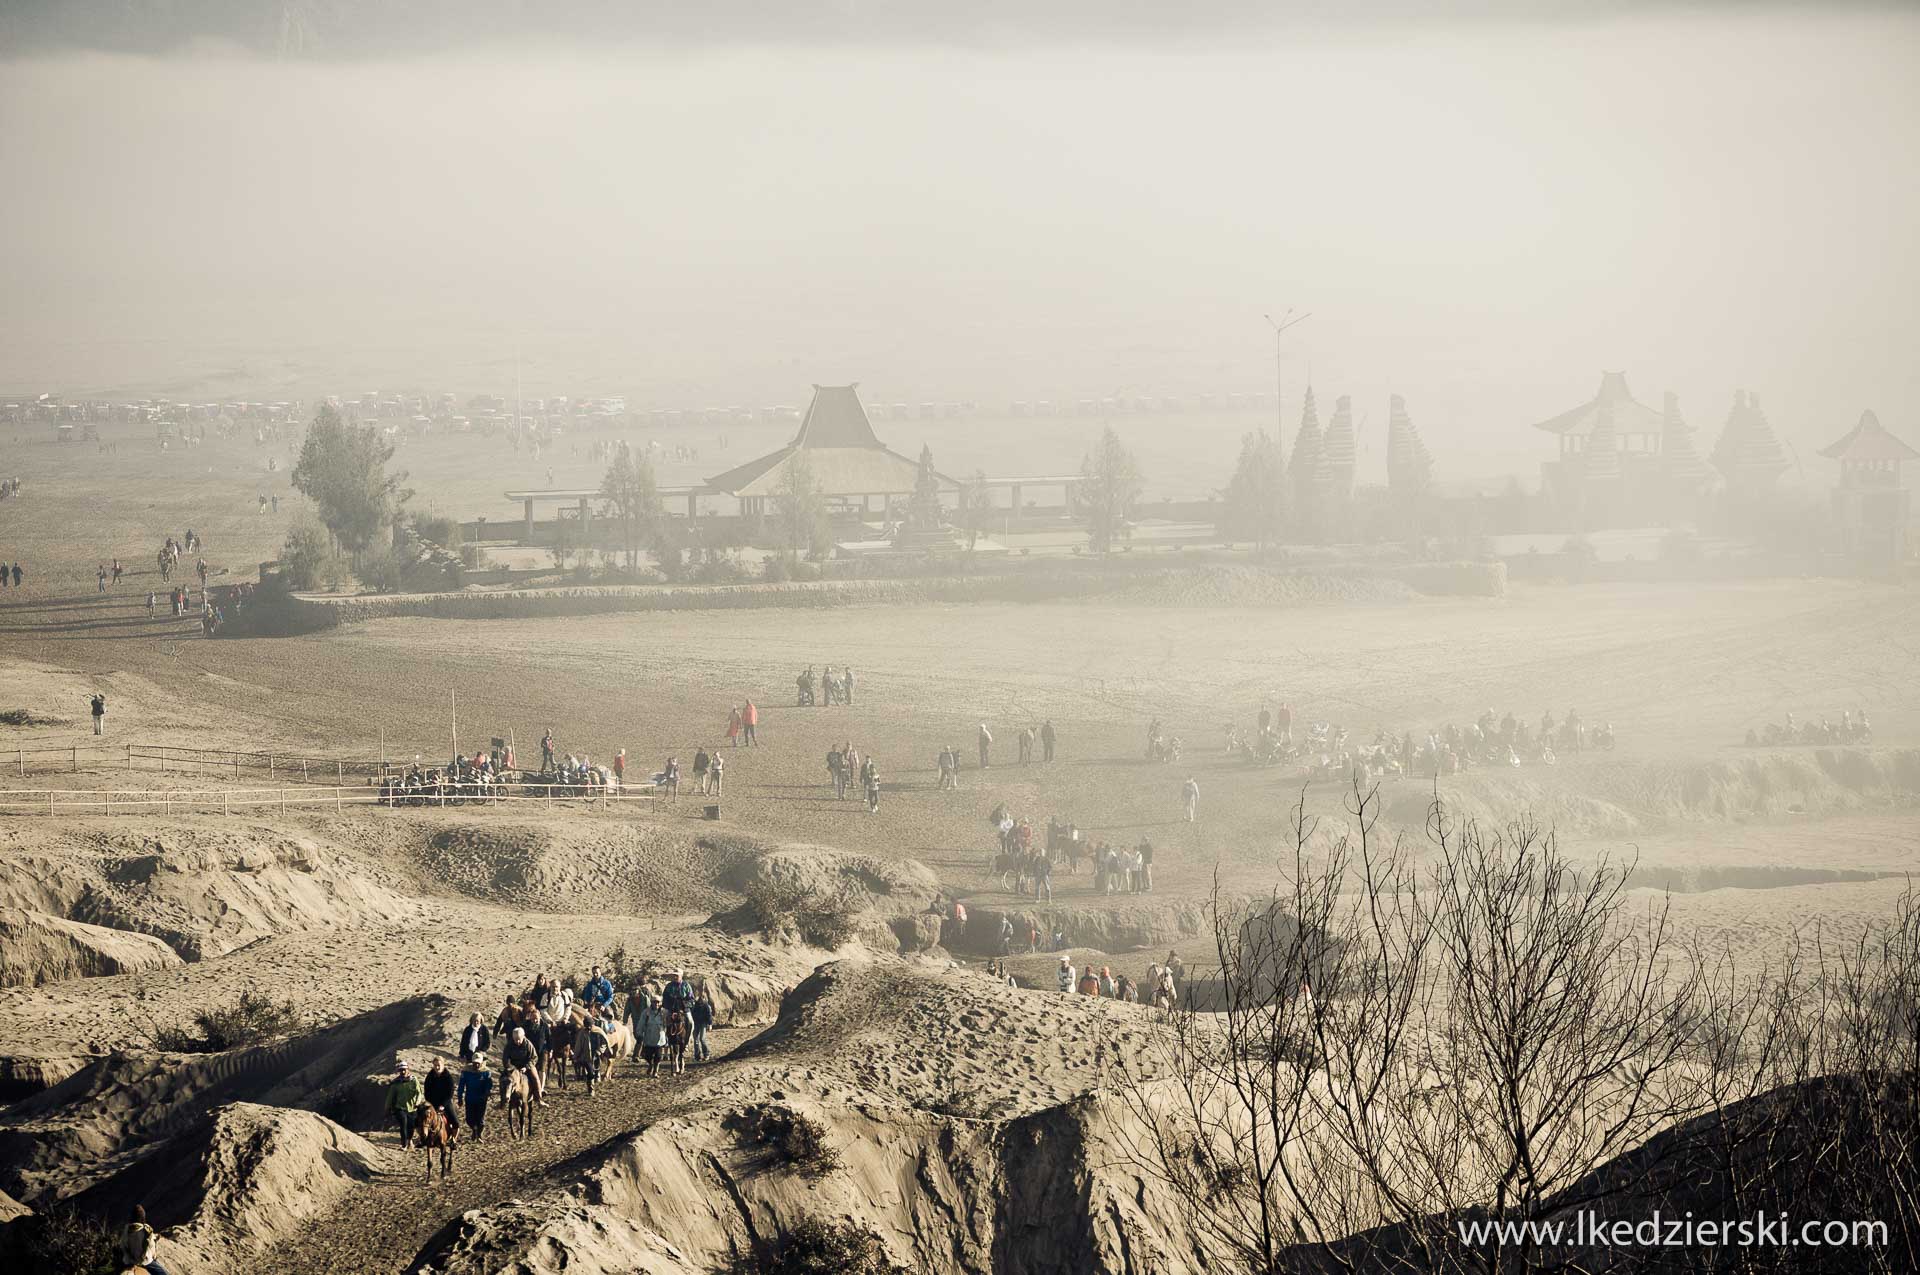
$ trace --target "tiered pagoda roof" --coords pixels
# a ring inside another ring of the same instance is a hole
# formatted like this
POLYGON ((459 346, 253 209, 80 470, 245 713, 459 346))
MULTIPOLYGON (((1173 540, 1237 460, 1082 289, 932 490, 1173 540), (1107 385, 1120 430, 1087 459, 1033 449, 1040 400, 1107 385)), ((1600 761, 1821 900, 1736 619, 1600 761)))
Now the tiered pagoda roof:
POLYGON ((1350 396, 1342 395, 1336 399, 1335 411, 1323 437, 1323 454, 1329 473, 1331 490, 1336 497, 1345 498, 1351 494, 1356 466, 1356 449, 1350 396))
POLYGON ((1579 455, 1583 476, 1592 481, 1613 480, 1621 477, 1622 473, 1618 436, 1615 431, 1614 416, 1615 408, 1612 402, 1603 400, 1599 403, 1593 424, 1588 434, 1586 447, 1579 455))
POLYGON ((1886 429, 1872 410, 1866 410, 1855 427, 1839 440, 1820 451, 1820 456, 1853 463, 1898 462, 1920 458, 1920 452, 1886 429))
POLYGON ((1603 409, 1611 409, 1613 427, 1616 434, 1659 434, 1664 426, 1661 414, 1634 399, 1630 392, 1623 372, 1603 372, 1600 385, 1594 397, 1586 403, 1552 418, 1536 423, 1535 428, 1564 436, 1589 437, 1599 425, 1603 409))
MULTIPOLYGON (((738 497, 764 497, 778 494, 788 469, 803 457, 820 492, 838 495, 901 494, 913 492, 920 471, 916 462, 885 447, 876 436, 857 394, 857 383, 843 386, 814 386, 814 396, 798 431, 787 447, 708 479, 709 488, 738 497)), ((952 479, 939 475, 942 486, 957 486, 952 479)))
POLYGON ((1736 391, 1732 408, 1710 457, 1712 463, 1731 485, 1752 487, 1769 483, 1790 467, 1790 463, 1779 441, 1761 409, 1757 395, 1736 391))
POLYGON ((1304 501, 1327 486, 1330 475, 1313 391, 1310 386, 1306 392, 1301 424, 1297 433, 1290 463, 1296 494, 1304 501))
POLYGON ((1664 399, 1661 451, 1666 475, 1671 482, 1687 487, 1702 488, 1712 485, 1716 478, 1716 471, 1698 453, 1694 440, 1695 431, 1684 419, 1680 411, 1678 397, 1675 393, 1667 392, 1664 399))
POLYGON ((1391 395, 1387 445, 1388 488, 1395 493, 1412 493, 1424 489, 1430 480, 1432 463, 1431 456, 1408 416, 1403 395, 1391 395))

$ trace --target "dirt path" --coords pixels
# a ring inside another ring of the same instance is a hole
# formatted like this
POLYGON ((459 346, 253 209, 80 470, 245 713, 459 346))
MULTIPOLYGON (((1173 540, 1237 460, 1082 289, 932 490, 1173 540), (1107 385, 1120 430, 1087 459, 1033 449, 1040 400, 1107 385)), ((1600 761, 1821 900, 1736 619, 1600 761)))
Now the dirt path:
POLYGON ((482 1143, 462 1137, 451 1182, 424 1183, 423 1156, 410 1151, 402 1157, 394 1131, 367 1136, 388 1155, 388 1170, 349 1195, 340 1208, 308 1224, 296 1237, 264 1255, 258 1269, 312 1270, 316 1254, 326 1254, 325 1269, 340 1275, 355 1272, 411 1272, 420 1268, 417 1256, 438 1231, 466 1211, 563 1183, 580 1158, 609 1141, 631 1133, 674 1108, 690 1086, 708 1079, 726 1057, 756 1034, 754 1029, 714 1030, 714 1061, 690 1067, 682 1078, 645 1079, 630 1059, 621 1061, 612 1080, 598 1087, 590 1100, 583 1085, 571 1080, 564 1091, 550 1084, 531 1139, 510 1140, 496 1094, 482 1143))

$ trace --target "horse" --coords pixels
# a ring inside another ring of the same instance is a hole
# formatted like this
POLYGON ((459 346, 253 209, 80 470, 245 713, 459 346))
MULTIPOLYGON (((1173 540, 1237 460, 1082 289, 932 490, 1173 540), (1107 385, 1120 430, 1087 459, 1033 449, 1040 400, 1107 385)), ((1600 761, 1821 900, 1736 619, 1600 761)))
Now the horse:
POLYGON ((686 1011, 675 1007, 667 1014, 666 1033, 668 1059, 672 1070, 676 1075, 685 1071, 685 1058, 690 1038, 690 1024, 686 1011))
POLYGON ((506 1097, 507 1121, 509 1137, 520 1136, 531 1137, 534 1131, 535 1115, 532 1083, 526 1072, 518 1068, 513 1068, 506 1079, 506 1097))
POLYGON ((568 1071, 572 1065, 579 1026, 570 1015, 562 1018, 549 1029, 549 1050, 542 1065, 554 1074, 561 1089, 565 1088, 568 1071))
POLYGON ((442 1181, 450 1177, 455 1143, 457 1139, 457 1127, 440 1107, 428 1105, 423 1108, 414 1131, 415 1142, 425 1155, 426 1179, 429 1184, 433 1179, 434 1151, 439 1152, 442 1181))

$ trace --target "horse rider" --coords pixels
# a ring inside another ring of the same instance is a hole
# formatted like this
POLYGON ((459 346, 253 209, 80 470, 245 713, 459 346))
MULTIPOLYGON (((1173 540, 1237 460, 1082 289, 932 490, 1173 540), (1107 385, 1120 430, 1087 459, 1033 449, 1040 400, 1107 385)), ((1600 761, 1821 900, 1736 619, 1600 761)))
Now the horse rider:
POLYGON ((662 992, 662 1007, 666 1013, 687 1012, 694 1000, 693 990, 683 968, 675 971, 672 979, 667 982, 662 992))
POLYGON ((427 1105, 440 1109, 446 1117, 450 1130, 457 1130, 459 1126, 455 1098, 456 1076, 446 1068, 443 1058, 436 1056, 421 1085, 423 1097, 427 1105))
POLYGON ((594 966, 589 980, 582 991, 582 1001, 591 1011, 610 1007, 613 1001, 614 991, 612 984, 602 973, 600 967, 594 966))
POLYGON ((523 1028, 516 1026, 503 1050, 503 1067, 501 1091, 501 1106, 505 1106, 508 1086, 506 1082, 515 1070, 528 1075, 535 1100, 544 1105, 544 1092, 538 1072, 538 1051, 528 1038, 523 1028))

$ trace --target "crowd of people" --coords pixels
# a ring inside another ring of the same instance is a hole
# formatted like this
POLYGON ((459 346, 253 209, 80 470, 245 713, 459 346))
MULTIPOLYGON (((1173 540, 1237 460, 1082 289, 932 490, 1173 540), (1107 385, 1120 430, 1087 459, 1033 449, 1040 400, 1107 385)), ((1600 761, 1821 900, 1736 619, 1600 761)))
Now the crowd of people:
POLYGON ((708 987, 678 968, 662 979, 645 972, 635 977, 622 997, 606 972, 596 965, 584 980, 554 980, 540 973, 526 989, 507 996, 491 1022, 474 1012, 452 1042, 457 1070, 440 1054, 417 1076, 408 1061, 401 1059, 386 1091, 386 1113, 398 1129, 402 1147, 409 1147, 423 1111, 437 1107, 456 1130, 462 1123, 476 1141, 484 1137, 490 1101, 496 1109, 506 1107, 510 1079, 517 1073, 524 1075, 534 1103, 546 1107, 549 1082, 565 1083, 564 1068, 596 1083, 612 1078, 622 1041, 632 1038, 633 1072, 655 1078, 669 1061, 670 1038, 684 1025, 687 1062, 709 1062, 716 1008, 708 987))
POLYGON ((1744 741, 1746 746, 1863 744, 1872 742, 1872 728, 1866 709, 1844 710, 1838 723, 1823 713, 1817 722, 1812 720, 1798 721, 1793 712, 1787 712, 1784 723, 1769 723, 1759 730, 1749 728, 1744 741))
POLYGON ((804 707, 823 703, 828 706, 836 704, 852 706, 856 679, 851 666, 844 666, 838 674, 831 665, 826 666, 817 679, 813 666, 809 665, 796 679, 798 705, 804 707), (816 681, 819 687, 819 694, 823 699, 816 697, 816 681))
POLYGON ((825 759, 830 783, 834 790, 836 800, 844 800, 850 790, 864 803, 869 813, 878 813, 882 788, 881 774, 876 759, 870 755, 862 755, 850 740, 831 747, 825 759))
POLYGON ((1116 847, 1103 840, 1090 839, 1077 825, 1049 816, 1043 840, 1036 847, 1034 826, 1029 818, 1015 815, 1002 803, 987 817, 998 839, 998 849, 989 862, 989 874, 1001 880, 1006 889, 1024 895, 1030 893, 1035 900, 1052 902, 1054 877, 1061 872, 1078 876, 1083 859, 1088 864, 1093 892, 1100 895, 1148 893, 1153 890, 1154 845, 1146 837, 1133 847, 1116 847))

